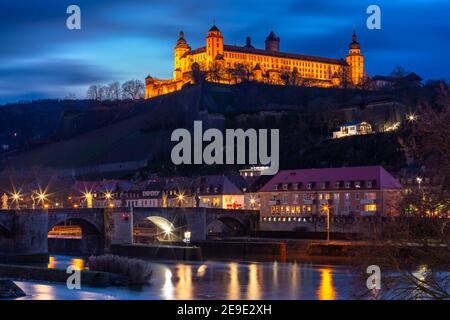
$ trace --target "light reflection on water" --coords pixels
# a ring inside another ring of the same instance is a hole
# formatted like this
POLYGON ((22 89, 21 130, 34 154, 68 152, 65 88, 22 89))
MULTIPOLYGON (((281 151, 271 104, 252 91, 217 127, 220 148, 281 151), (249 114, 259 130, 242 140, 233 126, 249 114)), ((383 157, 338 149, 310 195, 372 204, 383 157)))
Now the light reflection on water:
MULTIPOLYGON (((149 262, 153 270, 152 284, 137 288, 118 287, 100 288, 85 287, 80 290, 68 290, 64 284, 37 283, 29 282, 16 282, 27 294, 31 294, 24 299, 228 299, 232 300, 243 299, 324 299, 329 300, 351 298, 350 285, 352 278, 346 267, 322 266, 296 262, 290 263, 268 262, 255 263, 206 261, 197 263, 175 262, 149 262)), ((64 268, 73 263, 82 269, 86 267, 83 259, 61 256, 54 256, 50 262, 48 268, 64 268)))

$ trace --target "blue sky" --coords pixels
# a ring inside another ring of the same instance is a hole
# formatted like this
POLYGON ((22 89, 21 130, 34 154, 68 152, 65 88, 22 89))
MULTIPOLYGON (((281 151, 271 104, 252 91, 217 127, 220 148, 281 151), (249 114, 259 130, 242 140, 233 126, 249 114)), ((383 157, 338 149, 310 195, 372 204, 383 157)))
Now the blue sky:
POLYGON ((132 78, 143 79, 147 74, 164 79, 171 76, 173 65, 173 48, 180 30, 184 31, 189 44, 194 48, 204 45, 205 34, 214 21, 222 31, 226 44, 245 44, 245 37, 250 34, 254 46, 263 47, 265 38, 272 28, 281 38, 281 50, 328 57, 345 57, 352 32, 355 27, 366 61, 366 68, 369 75, 386 74, 399 64, 409 71, 414 71, 426 79, 450 79, 450 25, 448 16, 450 5, 449 0, 411 0, 383 1, 350 0, 346 1, 314 0, 280 0, 276 1, 254 0, 191 0, 187 1, 161 0, 75 0, 71 1, 33 0, 0 0, 0 103, 28 99, 64 97, 70 93, 84 99, 87 86, 94 83, 122 82, 132 78), (381 6, 382 30, 367 30, 366 25, 366 9, 371 3, 381 6), (66 25, 66 9, 71 3, 81 7, 81 30, 67 30, 66 25))

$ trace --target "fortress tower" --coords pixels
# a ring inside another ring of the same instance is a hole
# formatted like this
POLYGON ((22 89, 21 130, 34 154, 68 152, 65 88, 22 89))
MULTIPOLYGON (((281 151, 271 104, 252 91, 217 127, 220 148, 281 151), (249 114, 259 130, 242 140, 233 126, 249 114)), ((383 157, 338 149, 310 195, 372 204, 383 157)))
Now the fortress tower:
POLYGON ((191 49, 187 43, 184 37, 184 32, 180 30, 179 37, 179 38, 174 49, 174 74, 173 76, 174 80, 181 80, 182 76, 182 68, 183 70, 182 61, 182 56, 191 49))
POLYGON ((363 82, 364 72, 364 56, 361 54, 360 45, 357 41, 355 32, 353 32, 352 41, 349 46, 349 53, 346 57, 346 60, 349 66, 349 77, 352 84, 356 86, 361 84, 363 82))
POLYGON ((206 39, 206 47, 207 65, 210 65, 215 59, 219 57, 223 57, 224 51, 224 42, 222 34, 218 28, 216 27, 218 26, 213 25, 209 30, 206 39))

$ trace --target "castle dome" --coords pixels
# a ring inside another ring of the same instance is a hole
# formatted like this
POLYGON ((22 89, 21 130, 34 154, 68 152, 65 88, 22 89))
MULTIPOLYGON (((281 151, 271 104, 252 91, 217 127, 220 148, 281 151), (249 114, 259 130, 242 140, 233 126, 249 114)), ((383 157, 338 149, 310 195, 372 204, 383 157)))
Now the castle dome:
POLYGON ((354 31, 352 37, 352 41, 349 45, 349 48, 352 49, 360 49, 360 45, 356 40, 356 35, 354 31))
POLYGON ((179 39, 177 40, 176 47, 179 47, 188 48, 188 45, 184 37, 184 32, 182 31, 180 31, 179 35, 179 39))

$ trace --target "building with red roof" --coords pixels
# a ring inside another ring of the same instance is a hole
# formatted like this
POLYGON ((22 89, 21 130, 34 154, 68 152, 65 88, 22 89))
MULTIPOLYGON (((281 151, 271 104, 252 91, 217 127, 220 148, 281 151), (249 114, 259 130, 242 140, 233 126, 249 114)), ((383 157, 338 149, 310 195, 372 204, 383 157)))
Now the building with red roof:
POLYGON ((361 167, 324 168, 318 169, 282 170, 265 184, 259 191, 261 210, 261 229, 272 229, 271 225, 286 222, 290 229, 295 228, 295 223, 308 221, 313 217, 321 217, 326 215, 328 210, 332 217, 367 217, 396 215, 398 211, 397 204, 401 196, 402 187, 394 177, 381 166, 367 166, 361 167))

